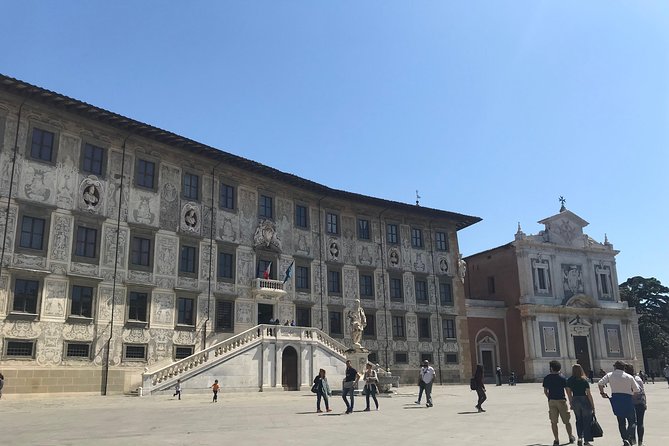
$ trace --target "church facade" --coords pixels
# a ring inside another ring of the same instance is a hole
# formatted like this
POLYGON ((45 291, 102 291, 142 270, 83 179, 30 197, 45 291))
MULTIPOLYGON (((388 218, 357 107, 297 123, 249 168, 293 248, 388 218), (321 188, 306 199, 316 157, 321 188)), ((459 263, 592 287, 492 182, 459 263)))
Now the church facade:
POLYGON ((636 311, 620 300, 615 257, 618 253, 607 239, 599 243, 582 231, 589 223, 563 206, 559 213, 540 221, 545 228, 536 235, 525 234, 519 226, 513 241, 502 246, 466 257, 468 272, 465 282, 467 314, 472 362, 483 365, 487 376, 492 377, 497 366, 501 367, 505 376, 513 371, 521 380, 539 380, 548 373, 548 362, 554 359, 561 361, 567 372, 572 364, 580 363, 586 372, 593 370, 596 376, 601 369, 610 371, 615 360, 624 360, 635 365, 637 371, 643 363, 636 311))
POLYGON ((457 231, 481 220, 477 217, 390 201, 329 188, 41 88, 0 75, 0 232, 3 241, 0 268, 0 369, 6 378, 5 393, 125 392, 141 383, 142 371, 185 359, 212 345, 276 320, 300 327, 314 327, 350 347, 350 328, 345 318, 358 298, 367 316, 361 345, 370 351, 370 359, 411 383, 423 358, 434 362, 441 382, 459 382, 469 376, 471 368, 463 282, 459 279, 457 231))

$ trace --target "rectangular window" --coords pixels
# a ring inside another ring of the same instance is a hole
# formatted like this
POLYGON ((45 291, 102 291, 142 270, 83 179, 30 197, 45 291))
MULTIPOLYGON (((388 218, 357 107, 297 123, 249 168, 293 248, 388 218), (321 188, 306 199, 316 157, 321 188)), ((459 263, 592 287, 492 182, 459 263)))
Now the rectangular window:
POLYGON ((420 340, 431 340, 430 317, 418 317, 418 334, 420 340))
POLYGON ((403 301, 403 287, 401 278, 391 277, 389 281, 390 298, 392 300, 403 301))
POLYGON ((339 227, 338 225, 339 215, 334 213, 330 212, 326 213, 326 229, 327 233, 332 234, 339 234, 339 227))
POLYGON ((192 200, 196 201, 199 200, 199 176, 194 174, 186 173, 183 174, 182 189, 182 193, 184 198, 188 200, 192 200))
POLYGON ((343 335, 342 320, 342 313, 338 311, 329 311, 329 317, 330 335, 343 335))
POLYGON ((21 229, 19 247, 35 250, 43 250, 44 246, 44 234, 46 221, 44 219, 27 216, 23 216, 21 224, 21 229))
POLYGON ((454 353, 447 353, 445 356, 445 362, 449 364, 454 364, 458 363, 458 355, 454 353))
POLYGON ((368 356, 368 361, 374 364, 377 364, 378 362, 378 353, 376 352, 371 352, 371 350, 368 356))
POLYGON ((219 332, 234 332, 234 302, 230 301, 218 300, 216 303, 216 309, 215 330, 219 332))
POLYGON ((218 279, 226 281, 234 281, 234 255, 230 253, 226 252, 218 251, 218 279))
POLYGON ((142 159, 138 159, 137 163, 136 178, 135 180, 136 186, 152 189, 155 187, 155 163, 153 162, 142 159))
POLYGON ((534 289, 536 294, 551 295, 551 288, 549 272, 549 261, 544 259, 531 259, 532 266, 534 289))
POLYGON ((71 302, 70 315, 73 316, 87 318, 92 318, 92 313, 94 292, 92 287, 85 286, 73 285, 71 291, 71 302))
POLYGON ((148 304, 148 293, 144 292, 130 292, 128 299, 128 321, 139 322, 148 322, 147 314, 148 304))
POLYGON ((407 364, 408 362, 408 354, 405 352, 395 352, 395 363, 400 364, 407 364))
POLYGON ((399 242, 399 238, 398 225, 396 224, 387 224, 386 236, 388 245, 389 244, 398 244, 399 242))
POLYGON ((259 200, 259 217, 269 219, 273 219, 273 197, 261 194, 259 200))
POLYGON ((5 342, 6 348, 5 352, 5 356, 9 358, 33 358, 35 350, 35 341, 30 341, 8 340, 6 338, 5 342))
POLYGON ((435 235, 436 246, 436 250, 441 251, 448 251, 449 249, 447 235, 445 232, 436 232, 435 235))
POLYGON ((311 327, 311 309, 308 307, 296 307, 296 325, 302 327, 311 327))
POLYGON ((305 266, 301 266, 297 265, 296 268, 295 279, 296 285, 296 289, 301 290, 310 290, 310 271, 309 267, 305 266))
POLYGON ((392 332, 393 338, 405 338, 405 320, 404 316, 400 316, 394 315, 392 318, 392 332))
POLYGON ((194 326, 195 317, 194 316, 194 302, 195 302, 193 298, 178 298, 177 303, 177 324, 179 325, 194 326))
POLYGON ((179 272, 189 274, 196 274, 197 270, 197 248, 193 246, 181 245, 180 251, 179 268, 179 272))
POLYGON ((488 293, 491 294, 495 294, 495 280, 494 276, 488 276, 487 279, 488 293))
POLYGON ((456 335, 455 320, 453 319, 443 319, 442 322, 443 331, 443 335, 444 339, 456 339, 456 335))
POLYGON ((452 288, 451 283, 445 282, 440 282, 439 287, 440 301, 441 305, 445 305, 449 306, 454 304, 453 303, 452 288))
POLYGON ((189 346, 175 345, 174 348, 174 358, 175 360, 179 360, 184 359, 194 354, 194 346, 189 346))
POLYGON ((341 294, 341 272, 337 270, 328 270, 328 294, 341 294))
POLYGON ((83 149, 82 171, 86 173, 98 176, 102 176, 104 164, 105 150, 102 148, 85 142, 83 149))
POLYGON ((300 228, 304 229, 308 229, 308 207, 301 205, 295 205, 295 225, 300 228))
POLYGON ((12 311, 16 312, 32 314, 37 314, 37 310, 38 296, 40 284, 39 281, 33 280, 16 279, 14 286, 14 295, 12 311))
POLYGON ((362 240, 369 240, 370 238, 370 224, 369 220, 363 219, 358 219, 358 238, 362 240))
POLYGON ((227 184, 221 183, 220 192, 220 207, 224 209, 233 210, 235 209, 235 187, 227 184))
POLYGON ((131 248, 131 265, 147 267, 147 268, 151 266, 153 248, 152 250, 152 241, 150 238, 138 237, 136 236, 132 237, 131 248))
POLYGON ((76 236, 75 255, 79 257, 90 258, 97 258, 97 229, 83 226, 77 226, 76 236))
POLYGON ((424 280, 415 280, 415 285, 416 303, 428 303, 427 282, 424 280))
POLYGON ((54 149, 55 133, 37 128, 33 128, 30 155, 32 159, 49 162, 52 162, 54 157, 54 149))
POLYGON ((259 259, 257 263, 257 277, 260 278, 271 279, 276 276, 273 274, 275 269, 274 264, 272 261, 265 259, 259 259))
POLYGON ((363 332, 363 336, 367 338, 375 338, 376 336, 375 318, 375 314, 367 314, 366 316, 366 320, 367 324, 364 329, 363 332))
POLYGON ((602 293, 603 295, 607 295, 609 294, 608 283, 608 275, 606 274, 601 274, 599 275, 602 293))
POLYGON ((374 299, 374 291, 373 276, 368 274, 360 274, 359 278, 360 290, 360 297, 363 298, 374 299))
POLYGON ((124 344, 124 360, 138 360, 142 361, 146 360, 146 345, 140 345, 124 344))
POLYGON ((539 290, 543 291, 547 290, 547 288, 545 270, 542 268, 538 269, 537 268, 538 286, 539 290))
POLYGON ((422 248, 423 246, 423 239, 422 230, 419 228, 411 228, 411 239, 412 247, 417 248, 422 248))
POLYGON ((86 343, 71 343, 67 342, 66 345, 66 358, 90 358, 90 344, 86 343))

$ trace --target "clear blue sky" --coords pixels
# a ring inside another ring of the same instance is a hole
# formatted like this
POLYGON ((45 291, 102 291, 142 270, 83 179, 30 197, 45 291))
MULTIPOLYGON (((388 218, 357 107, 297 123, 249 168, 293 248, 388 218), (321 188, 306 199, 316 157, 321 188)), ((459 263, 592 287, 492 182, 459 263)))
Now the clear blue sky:
POLYGON ((668 176, 669 172, 669 4, 665 1, 419 1, 186 1, 22 1, 0 1, 0 72, 324 184, 331 187, 411 203, 418 188, 423 205, 482 217, 484 221, 459 233, 462 252, 467 255, 512 241, 518 221, 529 234, 542 229, 536 222, 559 211, 558 196, 566 196, 568 208, 591 223, 585 231, 601 242, 606 232, 617 250, 619 281, 635 275, 654 276, 669 286, 668 176))

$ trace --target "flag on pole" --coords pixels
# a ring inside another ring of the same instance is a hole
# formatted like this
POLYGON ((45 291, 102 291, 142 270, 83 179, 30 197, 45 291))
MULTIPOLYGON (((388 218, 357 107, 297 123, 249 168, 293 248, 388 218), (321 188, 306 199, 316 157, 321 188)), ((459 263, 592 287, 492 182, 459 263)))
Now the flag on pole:
POLYGON ((285 273, 285 277, 283 281, 283 285, 284 284, 291 278, 292 274, 292 269, 294 262, 291 262, 285 273))
POLYGON ((270 276, 272 262, 269 262, 269 263, 266 268, 266 269, 263 273, 263 278, 267 280, 268 278, 269 280, 270 276))

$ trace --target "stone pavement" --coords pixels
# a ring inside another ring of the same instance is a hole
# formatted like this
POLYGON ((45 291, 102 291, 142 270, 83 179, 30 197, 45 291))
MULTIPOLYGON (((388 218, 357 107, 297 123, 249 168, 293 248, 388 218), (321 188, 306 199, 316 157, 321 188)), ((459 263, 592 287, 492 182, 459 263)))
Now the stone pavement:
MULTIPOLYGON (((547 415, 547 407, 540 384, 521 384, 515 387, 488 387, 487 412, 479 414, 474 410, 475 394, 466 386, 434 386, 434 408, 414 405, 417 388, 403 386, 397 396, 380 398, 381 411, 364 413, 364 397, 356 398, 354 414, 343 415, 345 407, 340 397, 332 397, 333 412, 329 414, 315 414, 315 397, 309 392, 226 393, 224 389, 217 404, 210 403, 210 394, 184 394, 181 402, 172 398, 171 393, 150 397, 100 396, 45 397, 4 395, 0 403, 0 445, 205 445, 222 444, 245 445, 270 444, 314 445, 355 444, 361 445, 438 444, 456 444, 486 446, 552 446, 552 437, 547 415)), ((665 381, 647 385, 648 405, 645 446, 669 446, 669 427, 665 424, 669 406, 669 388, 665 381)), ((617 431, 617 426, 608 402, 596 395, 595 402, 605 437, 594 442, 596 446, 621 445, 617 431)), ((567 438, 561 427, 563 445, 567 438)))

